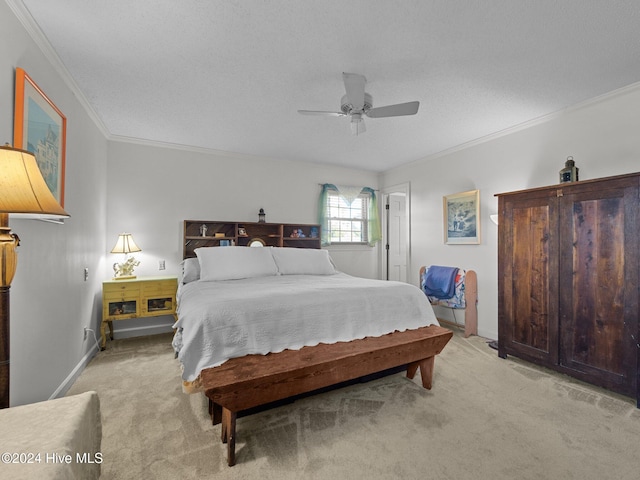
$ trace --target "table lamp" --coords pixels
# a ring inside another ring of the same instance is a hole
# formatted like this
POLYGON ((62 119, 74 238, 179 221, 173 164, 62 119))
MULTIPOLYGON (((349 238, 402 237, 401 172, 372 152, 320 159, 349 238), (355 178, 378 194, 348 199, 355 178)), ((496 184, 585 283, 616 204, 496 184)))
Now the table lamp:
POLYGON ((69 217, 67 213, 59 204, 49 189, 39 169, 34 155, 26 151, 5 146, 0 146, 0 408, 9 408, 10 359, 9 343, 10 339, 10 288, 17 266, 17 255, 16 248, 19 244, 19 239, 9 226, 9 214, 29 214, 40 215, 52 215, 62 217, 69 217))
POLYGON ((116 244, 111 251, 111 253, 123 253, 125 256, 125 261, 122 263, 114 263, 113 268, 115 273, 114 280, 135 279, 136 277, 133 273, 134 268, 141 263, 133 257, 128 257, 128 253, 140 252, 141 250, 136 244, 131 234, 129 233, 121 233, 118 237, 116 244))

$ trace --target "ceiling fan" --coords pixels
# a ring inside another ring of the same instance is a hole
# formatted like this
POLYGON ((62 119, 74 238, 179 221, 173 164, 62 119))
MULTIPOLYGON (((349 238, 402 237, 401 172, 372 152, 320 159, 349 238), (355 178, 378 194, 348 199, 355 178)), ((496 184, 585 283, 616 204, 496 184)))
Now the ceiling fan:
POLYGON ((373 100, 371 95, 365 91, 366 78, 363 75, 351 73, 343 73, 343 77, 346 93, 341 100, 341 112, 323 111, 298 110, 299 114, 308 115, 341 116, 350 116, 352 134, 357 135, 366 131, 363 116, 371 118, 377 118, 412 115, 417 113, 420 103, 416 101, 373 108, 373 100))

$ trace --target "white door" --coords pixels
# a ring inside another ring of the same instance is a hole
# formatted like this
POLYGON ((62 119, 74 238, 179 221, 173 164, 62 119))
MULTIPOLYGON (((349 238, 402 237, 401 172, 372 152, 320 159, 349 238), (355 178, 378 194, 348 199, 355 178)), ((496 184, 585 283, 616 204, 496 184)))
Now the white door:
POLYGON ((409 238, 408 240, 407 196, 403 193, 392 193, 387 196, 386 211, 387 225, 385 249, 386 247, 387 279, 396 281, 407 282, 408 278, 407 266, 409 238))

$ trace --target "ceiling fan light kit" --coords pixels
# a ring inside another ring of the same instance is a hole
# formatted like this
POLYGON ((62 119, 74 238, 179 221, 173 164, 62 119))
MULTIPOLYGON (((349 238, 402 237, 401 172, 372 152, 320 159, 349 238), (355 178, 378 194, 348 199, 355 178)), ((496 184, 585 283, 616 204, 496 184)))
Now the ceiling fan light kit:
POLYGON ((358 113, 351 114, 351 130, 353 135, 358 135, 366 131, 366 127, 364 122, 362 118, 362 114, 358 113))
POLYGON ((416 101, 373 108, 373 99, 371 95, 364 91, 366 79, 363 75, 350 73, 343 73, 343 81, 345 86, 346 94, 341 99, 341 112, 323 111, 298 110, 299 114, 308 115, 339 116, 351 116, 351 130, 353 135, 357 135, 366 131, 363 115, 372 118, 378 118, 413 115, 417 113, 420 103, 416 101))

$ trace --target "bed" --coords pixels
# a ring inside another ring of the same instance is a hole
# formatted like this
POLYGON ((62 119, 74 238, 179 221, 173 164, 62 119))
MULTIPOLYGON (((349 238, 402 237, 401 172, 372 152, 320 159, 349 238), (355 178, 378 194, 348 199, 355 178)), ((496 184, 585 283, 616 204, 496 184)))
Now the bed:
POLYGON ((408 365, 407 374, 412 378, 419 366, 424 386, 430 389, 434 356, 442 350, 452 335, 449 330, 441 328, 425 295, 415 286, 403 283, 359 278, 337 271, 326 250, 279 247, 250 248, 244 247, 207 247, 196 249, 196 258, 185 259, 177 297, 178 306, 173 345, 182 368, 183 390, 188 393, 203 392, 210 399, 210 410, 214 423, 222 422, 222 441, 230 444, 229 465, 234 465, 235 414, 248 408, 401 365, 408 365))

